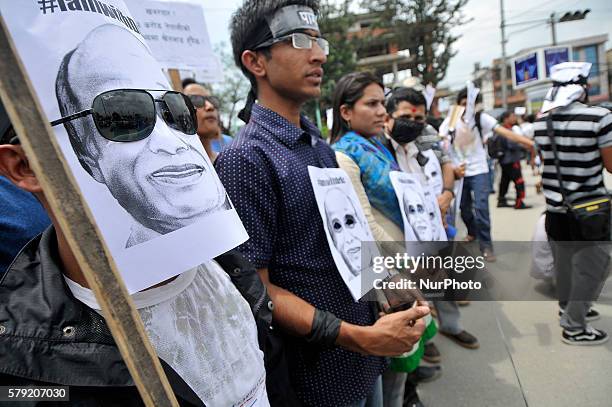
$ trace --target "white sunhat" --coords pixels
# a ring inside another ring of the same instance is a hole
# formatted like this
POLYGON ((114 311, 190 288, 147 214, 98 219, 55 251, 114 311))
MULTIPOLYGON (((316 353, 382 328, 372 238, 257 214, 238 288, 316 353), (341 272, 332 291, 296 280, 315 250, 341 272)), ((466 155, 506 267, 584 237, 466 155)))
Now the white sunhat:
POLYGON ((551 69, 551 78, 553 81, 553 87, 548 91, 541 110, 543 114, 555 108, 567 106, 573 102, 582 98, 586 92, 585 85, 591 69, 592 64, 587 62, 565 62, 560 64, 554 65, 551 69))

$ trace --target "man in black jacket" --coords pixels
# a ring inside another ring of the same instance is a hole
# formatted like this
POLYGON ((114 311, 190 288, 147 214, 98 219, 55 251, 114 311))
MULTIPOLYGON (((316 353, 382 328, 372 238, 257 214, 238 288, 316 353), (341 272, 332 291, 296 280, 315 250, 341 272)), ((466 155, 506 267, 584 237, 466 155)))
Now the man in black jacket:
MULTIPOLYGON (((0 173, 22 189, 35 195, 49 214, 54 225, 27 244, 16 258, 0 282, 0 352, 2 359, 0 366, 0 382, 4 385, 58 385, 70 387, 70 402, 88 406, 142 405, 135 385, 100 312, 100 308, 90 290, 54 214, 50 209, 40 185, 12 128, 0 136, 0 173)), ((236 252, 230 252, 170 280, 132 296, 153 346, 156 350, 177 397, 182 405, 241 405, 268 406, 264 358, 257 339, 263 348, 271 343, 266 333, 270 331, 272 305, 254 268, 236 252)), ((4 114, 0 120, 8 121, 4 114)))

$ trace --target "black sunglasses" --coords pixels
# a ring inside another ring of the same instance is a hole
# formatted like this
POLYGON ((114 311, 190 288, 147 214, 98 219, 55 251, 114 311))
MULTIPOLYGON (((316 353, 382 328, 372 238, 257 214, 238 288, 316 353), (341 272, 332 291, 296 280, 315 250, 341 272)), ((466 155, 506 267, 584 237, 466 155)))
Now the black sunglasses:
POLYGON ((203 108, 207 102, 211 103, 216 110, 220 109, 219 108, 219 102, 217 98, 211 96, 191 95, 187 95, 190 100, 196 109, 197 108, 203 108))
POLYGON ((94 98, 91 109, 81 111, 51 122, 53 127, 91 114, 97 129, 102 136, 110 141, 121 142, 139 141, 145 139, 152 133, 156 123, 158 113, 168 126, 187 135, 195 135, 197 130, 195 109, 190 99, 185 95, 179 92, 165 90, 117 89, 101 93, 94 98), (163 96, 157 100, 150 92, 164 92, 163 96))

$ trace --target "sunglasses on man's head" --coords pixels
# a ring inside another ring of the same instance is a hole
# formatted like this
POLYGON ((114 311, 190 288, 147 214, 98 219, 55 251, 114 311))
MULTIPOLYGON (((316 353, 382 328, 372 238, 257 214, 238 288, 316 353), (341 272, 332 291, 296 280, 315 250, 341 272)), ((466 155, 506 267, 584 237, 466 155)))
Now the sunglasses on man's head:
POLYGON ((280 42, 291 40, 293 48, 298 49, 312 49, 314 41, 324 51, 325 55, 329 55, 329 42, 323 38, 311 36, 307 34, 298 32, 276 38, 269 40, 257 46, 255 50, 268 47, 280 42))
POLYGON ((117 89, 101 93, 94 98, 91 109, 81 111, 51 122, 52 127, 61 124, 86 116, 92 115, 96 127, 101 135, 108 140, 118 142, 126 142, 139 141, 146 138, 152 133, 156 123, 158 113, 168 126, 187 135, 195 135, 197 130, 195 110, 191 101, 187 96, 179 92, 162 90, 126 89, 117 89), (150 92, 163 92, 163 96, 157 100, 150 92))
POLYGON ((217 111, 219 108, 219 100, 214 97, 210 96, 192 95, 188 95, 188 97, 196 109, 197 108, 201 108, 205 107, 206 102, 209 102, 217 111))

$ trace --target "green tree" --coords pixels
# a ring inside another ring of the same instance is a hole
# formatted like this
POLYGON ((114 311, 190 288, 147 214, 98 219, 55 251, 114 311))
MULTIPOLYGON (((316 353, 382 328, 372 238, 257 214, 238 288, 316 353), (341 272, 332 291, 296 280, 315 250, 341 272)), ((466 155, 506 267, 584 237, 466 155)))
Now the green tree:
POLYGON ((357 17, 350 9, 356 4, 356 0, 324 0, 321 4, 318 22, 322 36, 330 42, 330 53, 327 58, 327 62, 324 66, 325 72, 321 89, 322 93, 320 99, 305 104, 304 111, 311 119, 315 119, 315 112, 318 105, 325 123, 325 111, 332 107, 332 97, 337 81, 343 76, 356 70, 357 66, 356 53, 363 39, 355 37, 351 29, 357 21, 357 17))
POLYGON ((233 56, 229 50, 232 49, 225 43, 220 43, 215 46, 215 53, 219 56, 224 74, 223 82, 212 85, 212 94, 219 99, 220 105, 220 111, 223 125, 232 134, 236 134, 240 122, 237 118, 238 112, 245 101, 250 88, 249 82, 240 70, 234 63, 233 56))
POLYGON ((319 19, 319 25, 321 33, 330 43, 330 51, 327 62, 324 67, 325 71, 324 81, 322 87, 321 105, 325 107, 331 107, 333 91, 338 80, 343 76, 356 70, 357 66, 356 54, 361 40, 353 35, 351 29, 357 21, 356 16, 350 9, 355 2, 351 0, 333 1, 335 0, 328 0, 321 3, 321 11, 319 19))
POLYGON ((422 78, 423 84, 431 83, 435 86, 444 79, 450 60, 457 54, 452 45, 461 37, 452 33, 454 28, 465 24, 469 21, 465 16, 462 10, 469 0, 371 0, 363 3, 363 7, 380 15, 378 26, 393 33, 394 41, 408 49, 415 60, 411 75, 422 78))

